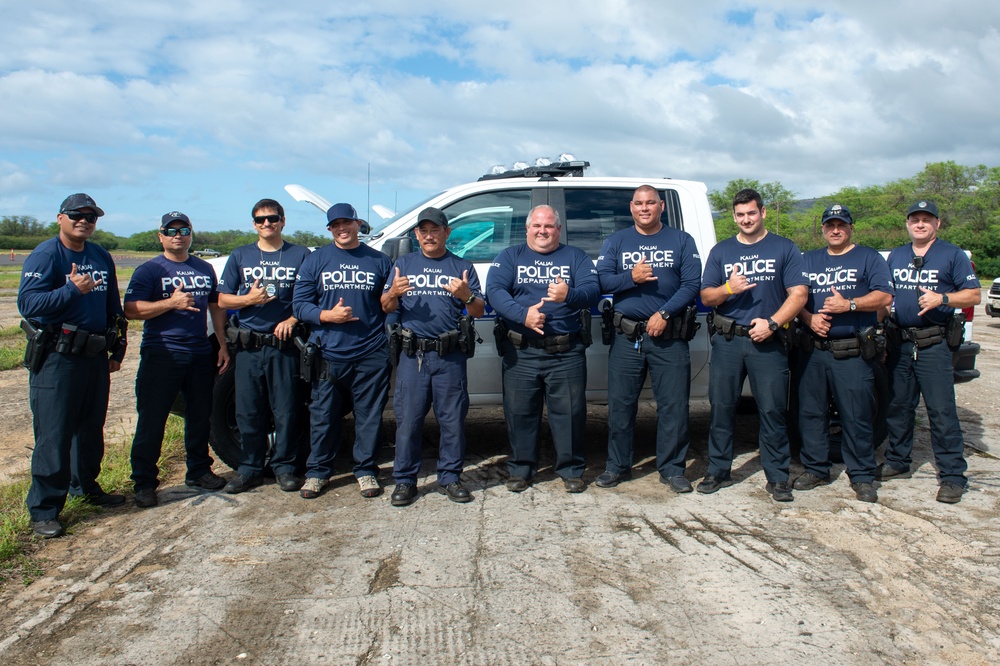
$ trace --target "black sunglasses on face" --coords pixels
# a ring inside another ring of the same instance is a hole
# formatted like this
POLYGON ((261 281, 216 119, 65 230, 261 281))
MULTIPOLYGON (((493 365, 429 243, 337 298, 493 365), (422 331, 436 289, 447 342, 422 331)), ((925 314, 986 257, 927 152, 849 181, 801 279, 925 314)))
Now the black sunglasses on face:
POLYGON ((64 214, 72 221, 77 222, 83 220, 90 224, 96 224, 98 217, 95 213, 88 213, 70 212, 64 214))
POLYGON ((191 235, 191 227, 181 227, 179 228, 169 227, 162 230, 161 234, 168 237, 173 237, 178 235, 186 237, 191 235))
POLYGON ((253 219, 254 224, 260 226, 266 223, 277 224, 282 220, 281 216, 276 214, 272 214, 270 215, 254 216, 253 219))

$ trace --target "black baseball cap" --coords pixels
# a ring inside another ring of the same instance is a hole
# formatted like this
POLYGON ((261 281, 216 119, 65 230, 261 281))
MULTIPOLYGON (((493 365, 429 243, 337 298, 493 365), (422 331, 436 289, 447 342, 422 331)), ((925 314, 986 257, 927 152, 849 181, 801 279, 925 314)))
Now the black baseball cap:
POLYGON ((160 229, 166 229, 172 222, 182 222, 186 227, 192 227, 189 217, 183 213, 177 211, 173 211, 163 215, 161 219, 160 229))
POLYGON ((854 221, 848 208, 839 204, 835 204, 824 211, 821 220, 821 224, 825 224, 829 220, 840 220, 854 225, 854 221))
POLYGON ((103 210, 97 206, 92 197, 84 193, 77 193, 69 196, 62 202, 59 212, 61 214, 77 211, 87 208, 93 209, 99 218, 105 214, 103 210))
POLYGON ((438 226, 447 227, 449 226, 448 220, 444 213, 440 209, 433 207, 427 207, 421 211, 418 217, 418 223, 425 221, 429 221, 438 226))
POLYGON ((936 218, 940 218, 938 209, 935 203, 926 200, 922 200, 911 205, 906 214, 907 218, 913 214, 921 211, 930 213, 936 218))

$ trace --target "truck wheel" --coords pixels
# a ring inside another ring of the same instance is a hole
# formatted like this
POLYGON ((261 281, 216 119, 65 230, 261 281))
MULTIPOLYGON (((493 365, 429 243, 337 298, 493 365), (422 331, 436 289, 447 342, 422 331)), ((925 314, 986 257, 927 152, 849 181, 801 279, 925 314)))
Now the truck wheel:
POLYGON ((234 470, 238 468, 241 456, 242 446, 240 435, 236 421, 235 390, 235 367, 232 363, 224 374, 216 378, 213 395, 213 405, 211 417, 210 442, 213 450, 219 459, 234 470))

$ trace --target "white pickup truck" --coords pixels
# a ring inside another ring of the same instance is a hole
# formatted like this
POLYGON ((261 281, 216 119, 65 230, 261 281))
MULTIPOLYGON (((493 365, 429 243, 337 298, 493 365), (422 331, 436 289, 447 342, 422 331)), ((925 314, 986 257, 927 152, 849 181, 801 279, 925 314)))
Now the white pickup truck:
MULTIPOLYGON (((636 187, 646 184, 656 188, 665 202, 664 224, 681 229, 693 236, 703 262, 717 240, 705 183, 675 179, 631 177, 584 177, 587 162, 568 160, 562 162, 487 175, 474 182, 449 188, 396 215, 380 207, 373 207, 390 215, 363 229, 362 241, 394 258, 418 248, 414 233, 418 212, 429 205, 443 210, 450 222, 449 250, 474 262, 481 284, 485 285, 492 260, 506 247, 525 242, 525 223, 528 212, 536 205, 547 204, 557 208, 563 221, 562 242, 581 248, 596 260, 605 239, 613 232, 633 225, 629 203, 636 187)), ((475 323, 482 341, 468 366, 470 400, 473 405, 502 405, 501 363, 492 334, 495 315, 488 306, 486 316, 475 323)), ((212 444, 219 457, 230 466, 237 464, 240 445, 235 418, 235 387, 231 371, 217 381, 213 407, 212 444)), ((587 392, 588 402, 606 403, 608 347, 600 341, 600 304, 592 310, 593 345, 587 350, 588 377, 587 392)), ((709 310, 699 305, 701 326, 690 345, 692 399, 707 399, 710 347, 706 317, 709 310)), ((980 375, 974 364, 980 347, 968 340, 955 355, 955 382, 968 381, 980 375)), ((286 185, 286 191, 298 201, 311 203, 324 214, 333 202, 299 185, 286 185)), ((220 275, 227 257, 209 260, 220 275)), ((648 381, 642 399, 653 400, 648 381)))

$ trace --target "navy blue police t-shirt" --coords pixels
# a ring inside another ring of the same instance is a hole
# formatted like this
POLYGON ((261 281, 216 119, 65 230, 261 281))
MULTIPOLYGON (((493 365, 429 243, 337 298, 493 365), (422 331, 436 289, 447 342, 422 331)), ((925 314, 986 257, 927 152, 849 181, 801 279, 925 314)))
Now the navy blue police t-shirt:
POLYGON ((703 288, 722 286, 726 283, 735 265, 747 278, 748 282, 757 286, 739 294, 731 295, 715 309, 722 315, 735 319, 737 324, 749 327, 753 319, 771 317, 779 310, 787 297, 787 289, 809 283, 801 253, 793 241, 769 232, 763 239, 751 245, 740 243, 735 235, 714 245, 707 260, 702 283, 703 288))
MULTIPOLYGON (((814 315, 822 308, 826 298, 832 296, 835 289, 844 299, 859 298, 875 291, 892 294, 893 290, 888 265, 878 252, 866 246, 857 245, 842 255, 832 255, 824 248, 808 251, 803 256, 810 282, 808 299, 805 309, 814 315)), ((877 324, 877 313, 873 311, 849 311, 831 315, 830 328, 827 337, 833 339, 852 337, 858 330, 877 324)))
POLYGON ((388 342, 385 330, 385 316, 381 308, 380 297, 390 273, 391 261, 388 256, 363 244, 349 250, 339 248, 333 243, 316 250, 305 259, 299 269, 293 296, 294 316, 312 326, 310 341, 320 346, 324 357, 336 361, 350 361, 365 357, 386 346, 388 342), (344 305, 352 308, 353 314, 358 320, 337 324, 320 322, 320 311, 333 309, 342 298, 344 305))
POLYGON ((614 294, 613 301, 615 309, 631 319, 644 320, 663 308, 673 316, 678 315, 696 300, 700 286, 701 262, 694 239, 686 232, 664 225, 657 233, 645 236, 632 227, 615 232, 606 240, 596 264, 602 292, 614 294), (632 269, 642 260, 651 267, 655 280, 637 284, 632 280, 632 269))
POLYGON ((595 305, 600 297, 600 287, 596 269, 590 257, 580 249, 561 244, 553 252, 542 254, 530 249, 526 243, 504 249, 494 260, 487 278, 487 297, 491 306, 506 322, 510 329, 536 339, 539 334, 523 326, 528 309, 547 296, 549 286, 560 278, 570 286, 565 302, 545 302, 540 311, 546 315, 543 330, 545 335, 560 335, 579 332, 581 324, 579 312, 595 305))
POLYGON ((234 295, 245 295, 252 289, 255 281, 277 299, 264 304, 247 306, 238 310, 236 317, 240 327, 249 329, 259 333, 272 333, 277 325, 292 316, 292 300, 298 267, 310 253, 307 247, 285 242, 279 251, 265 252, 255 243, 236 248, 229 257, 219 281, 219 293, 234 295))
POLYGON ((926 327, 934 325, 945 325, 955 309, 950 306, 937 307, 921 317, 918 313, 922 310, 917 301, 923 293, 920 286, 941 294, 972 288, 980 289, 980 283, 965 252, 956 246, 937 238, 925 253, 921 268, 917 269, 913 262, 914 257, 912 244, 897 247, 889 253, 888 262, 895 291, 893 319, 903 328, 926 327))
POLYGON ((79 252, 69 249, 56 237, 40 243, 24 262, 17 300, 18 309, 23 317, 44 325, 71 324, 92 333, 105 333, 111 318, 122 313, 116 270, 110 254, 102 247, 85 241, 83 250, 79 252), (79 274, 89 274, 97 284, 89 293, 83 294, 69 279, 74 262, 79 274))
POLYGON ((216 275, 211 265, 198 257, 190 256, 183 262, 175 262, 160 254, 136 268, 125 295, 125 302, 146 301, 153 302, 169 299, 178 288, 194 296, 194 306, 199 312, 184 310, 170 310, 145 321, 141 347, 159 347, 174 351, 202 354, 212 353, 212 347, 208 337, 209 303, 216 303, 218 299, 216 275))
POLYGON ((465 309, 465 304, 444 288, 453 279, 462 280, 463 272, 467 272, 467 280, 473 295, 479 298, 483 297, 478 276, 472 263, 448 251, 442 257, 430 258, 419 251, 399 256, 390 273, 390 279, 386 282, 385 291, 389 290, 399 268, 400 275, 408 277, 412 289, 400 297, 398 311, 401 325, 410 330, 419 338, 436 338, 439 334, 456 329, 458 318, 465 309))

